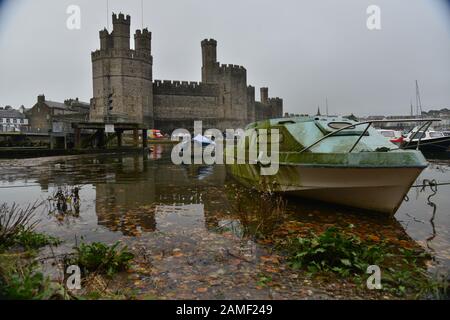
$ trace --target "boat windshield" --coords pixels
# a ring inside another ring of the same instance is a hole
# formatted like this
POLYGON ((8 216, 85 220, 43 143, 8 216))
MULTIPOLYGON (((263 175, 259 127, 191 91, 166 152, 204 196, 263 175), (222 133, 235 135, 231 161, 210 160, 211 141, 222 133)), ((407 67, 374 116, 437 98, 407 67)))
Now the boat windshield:
POLYGON ((424 139, 425 137, 425 133, 423 132, 415 133, 417 132, 412 132, 410 136, 411 140, 413 138, 414 140, 419 139, 424 139))
POLYGON ((430 132, 430 137, 435 138, 439 137, 443 137, 445 135, 441 132, 430 132))

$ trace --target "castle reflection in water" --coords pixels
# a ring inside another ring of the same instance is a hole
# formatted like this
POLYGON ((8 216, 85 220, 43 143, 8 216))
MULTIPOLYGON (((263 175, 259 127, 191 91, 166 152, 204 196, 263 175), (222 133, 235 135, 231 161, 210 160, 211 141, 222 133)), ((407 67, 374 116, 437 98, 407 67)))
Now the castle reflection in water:
POLYGON ((158 216, 167 215, 169 212, 179 214, 178 220, 188 216, 192 219, 186 219, 185 224, 194 221, 198 227, 200 221, 207 225, 217 224, 213 213, 222 212, 228 210, 228 199, 223 189, 226 182, 226 170, 224 166, 193 165, 189 166, 176 166, 171 163, 170 152, 164 152, 164 146, 158 145, 153 152, 145 155, 106 155, 91 157, 86 157, 63 161, 59 160, 57 165, 49 165, 46 170, 39 173, 36 179, 43 191, 56 188, 56 186, 77 186, 92 185, 95 199, 95 211, 98 218, 98 224, 106 227, 112 231, 119 231, 126 235, 135 235, 141 232, 151 232, 157 230, 158 216))

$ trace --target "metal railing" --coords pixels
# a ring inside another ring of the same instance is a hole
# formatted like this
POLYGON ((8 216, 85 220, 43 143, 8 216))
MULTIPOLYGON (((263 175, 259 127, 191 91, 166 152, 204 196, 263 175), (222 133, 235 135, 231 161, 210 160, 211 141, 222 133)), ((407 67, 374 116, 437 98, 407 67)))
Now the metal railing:
MULTIPOLYGON (((355 123, 349 125, 332 132, 324 136, 312 144, 302 149, 299 153, 302 153, 308 150, 323 141, 345 130, 350 129, 367 124, 367 125, 363 132, 359 136, 356 142, 355 142, 347 153, 351 153, 356 147, 367 132, 372 124, 377 123, 382 123, 405 122, 425 122, 408 142, 406 146, 416 137, 417 133, 421 130, 425 128, 424 132, 430 127, 433 122, 438 122, 442 119, 433 118, 428 119, 404 119, 382 120, 374 120, 355 123)), ((417 149, 419 149, 420 142, 425 135, 421 135, 417 144, 417 149)))

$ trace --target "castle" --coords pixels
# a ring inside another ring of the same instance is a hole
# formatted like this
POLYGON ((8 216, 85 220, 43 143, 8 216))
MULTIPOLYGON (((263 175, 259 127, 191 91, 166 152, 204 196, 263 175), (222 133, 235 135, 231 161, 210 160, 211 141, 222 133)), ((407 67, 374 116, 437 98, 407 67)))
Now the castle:
POLYGON ((113 14, 113 30, 110 34, 106 29, 100 31, 100 49, 91 53, 93 70, 93 97, 91 101, 90 122, 116 122, 139 123, 149 128, 157 128, 167 132, 180 128, 192 129, 194 120, 202 120, 204 127, 223 129, 230 128, 243 128, 246 124, 259 120, 279 117, 283 116, 283 100, 279 98, 268 98, 268 88, 261 88, 261 101, 255 101, 255 88, 247 85, 247 70, 241 66, 220 64, 217 60, 217 42, 212 39, 202 41, 202 82, 153 80, 153 60, 151 46, 152 35, 147 29, 137 30, 134 36, 134 51, 130 47, 130 16, 113 14))

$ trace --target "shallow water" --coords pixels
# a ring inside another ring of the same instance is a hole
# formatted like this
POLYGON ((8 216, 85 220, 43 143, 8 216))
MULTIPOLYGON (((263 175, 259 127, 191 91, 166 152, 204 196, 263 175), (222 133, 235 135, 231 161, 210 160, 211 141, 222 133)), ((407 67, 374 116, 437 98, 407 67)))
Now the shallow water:
MULTIPOLYGON (((245 225, 236 214, 236 193, 242 190, 226 173, 224 166, 174 166, 170 160, 170 146, 157 145, 153 153, 146 155, 98 155, 0 161, 0 202, 25 206, 36 201, 44 201, 44 205, 39 208, 39 230, 66 240, 68 248, 81 238, 87 241, 113 242, 121 239, 127 241, 153 239, 157 245, 157 236, 169 235, 172 248, 195 243, 200 234, 220 234, 225 228, 239 238, 244 234, 245 225), (81 207, 78 212, 62 215, 46 200, 60 187, 69 188, 80 186, 81 207)), ((377 215, 296 199, 287 199, 287 210, 289 218, 315 225, 335 224, 345 226, 351 224, 362 230, 376 231, 382 236, 406 237, 417 242, 435 257, 435 266, 450 269, 450 185, 439 185, 435 194, 430 186, 421 188, 424 179, 435 180, 439 183, 450 183, 450 162, 441 160, 431 163, 419 178, 393 219, 383 218, 377 215)), ((245 203, 248 208, 260 209, 259 199, 245 203)))

